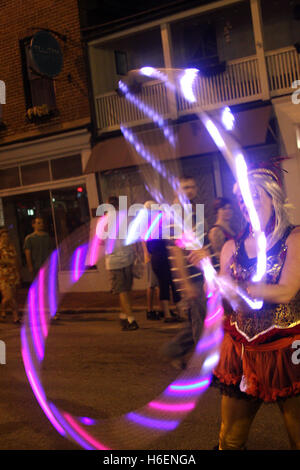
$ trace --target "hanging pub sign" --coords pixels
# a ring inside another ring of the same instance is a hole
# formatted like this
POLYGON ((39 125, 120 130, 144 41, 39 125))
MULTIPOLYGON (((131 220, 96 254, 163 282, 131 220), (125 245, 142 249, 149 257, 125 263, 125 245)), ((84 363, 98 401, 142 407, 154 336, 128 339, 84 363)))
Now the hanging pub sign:
POLYGON ((37 32, 33 37, 31 41, 30 48, 30 52, 33 66, 36 71, 37 72, 50 78, 54 78, 61 72, 63 65, 63 54, 59 44, 55 37, 47 31, 42 30, 37 32))

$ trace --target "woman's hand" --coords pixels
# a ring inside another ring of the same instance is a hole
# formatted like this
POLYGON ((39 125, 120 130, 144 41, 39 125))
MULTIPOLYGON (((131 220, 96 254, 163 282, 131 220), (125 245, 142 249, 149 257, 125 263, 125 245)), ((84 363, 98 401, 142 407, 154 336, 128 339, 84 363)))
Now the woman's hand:
POLYGON ((193 264, 194 266, 198 266, 200 261, 205 258, 210 256, 210 254, 205 248, 201 248, 201 249, 191 251, 187 258, 189 262, 193 264))

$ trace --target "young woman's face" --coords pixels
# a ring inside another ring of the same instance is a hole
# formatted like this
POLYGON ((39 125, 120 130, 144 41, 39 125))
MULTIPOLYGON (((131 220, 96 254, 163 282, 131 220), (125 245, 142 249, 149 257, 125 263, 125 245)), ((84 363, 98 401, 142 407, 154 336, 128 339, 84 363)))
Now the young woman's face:
POLYGON ((226 204, 226 205, 219 209, 218 212, 218 217, 220 216, 222 220, 229 221, 232 219, 233 214, 233 210, 231 204, 226 204))
MULTIPOLYGON (((262 187, 258 185, 250 184, 250 188, 255 209, 261 222, 266 224, 270 218, 273 210, 272 199, 268 194, 262 187)), ((239 207, 243 215, 247 222, 250 222, 249 215, 243 199, 239 187, 235 192, 239 206, 239 207)))

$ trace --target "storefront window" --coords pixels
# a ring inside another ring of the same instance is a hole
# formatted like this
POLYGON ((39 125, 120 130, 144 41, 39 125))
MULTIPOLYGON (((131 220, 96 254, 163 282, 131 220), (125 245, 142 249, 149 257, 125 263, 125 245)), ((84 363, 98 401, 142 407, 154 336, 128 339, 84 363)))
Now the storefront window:
MULTIPOLYGON (((12 238, 18 253, 21 266, 21 276, 23 282, 29 282, 29 274, 27 270, 25 255, 23 248, 25 237, 33 231, 32 226, 32 222, 35 216, 39 215, 45 220, 45 229, 50 235, 52 241, 53 249, 56 249, 64 239, 70 235, 73 231, 86 224, 89 220, 89 208, 85 184, 81 184, 80 186, 51 190, 42 191, 2 198, 4 221, 5 225, 9 227, 12 238)), ((61 259, 59 265, 61 270, 69 269, 69 266, 61 259)), ((76 243, 80 244, 85 241, 85 233, 82 229, 81 234, 82 240, 76 238, 76 243)))
POLYGON ((108 171, 101 174, 99 174, 100 185, 102 193, 103 202, 106 202, 110 196, 126 196, 128 207, 133 204, 138 203, 142 203, 142 204, 148 200, 153 199, 145 188, 145 179, 140 171, 137 167, 128 168, 108 171))

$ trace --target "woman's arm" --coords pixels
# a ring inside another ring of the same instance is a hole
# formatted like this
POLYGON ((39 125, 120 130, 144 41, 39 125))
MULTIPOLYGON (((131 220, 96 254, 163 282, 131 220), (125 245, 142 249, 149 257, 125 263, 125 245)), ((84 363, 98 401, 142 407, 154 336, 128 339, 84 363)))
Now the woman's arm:
POLYGON ((300 288, 300 228, 295 228, 286 240, 287 249, 287 253, 280 279, 278 284, 274 285, 261 283, 255 284, 250 284, 247 289, 250 296, 254 298, 261 299, 267 302, 274 303, 289 303, 295 296, 300 288))
POLYGON ((216 227, 215 227, 210 230, 208 237, 212 247, 212 251, 214 255, 220 258, 220 254, 225 241, 225 237, 223 232, 220 228, 216 227))
POLYGON ((228 240, 223 246, 220 256, 220 275, 224 276, 229 275, 230 275, 230 268, 231 260, 236 248, 234 240, 228 240))

